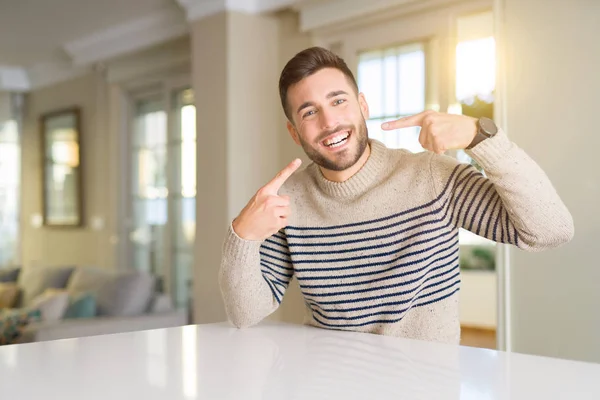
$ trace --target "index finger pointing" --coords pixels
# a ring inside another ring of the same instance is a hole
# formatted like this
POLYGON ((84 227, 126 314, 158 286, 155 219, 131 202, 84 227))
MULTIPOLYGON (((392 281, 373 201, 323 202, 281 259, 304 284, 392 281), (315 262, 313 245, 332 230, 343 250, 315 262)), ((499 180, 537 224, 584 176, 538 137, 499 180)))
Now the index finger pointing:
POLYGON ((401 118, 397 120, 384 123, 381 127, 385 130, 391 130, 410 127, 422 126, 424 120, 429 111, 425 111, 411 116, 401 118))
POLYGON ((265 187, 271 190, 276 193, 290 176, 298 169, 301 164, 301 159, 295 159, 276 175, 265 187))

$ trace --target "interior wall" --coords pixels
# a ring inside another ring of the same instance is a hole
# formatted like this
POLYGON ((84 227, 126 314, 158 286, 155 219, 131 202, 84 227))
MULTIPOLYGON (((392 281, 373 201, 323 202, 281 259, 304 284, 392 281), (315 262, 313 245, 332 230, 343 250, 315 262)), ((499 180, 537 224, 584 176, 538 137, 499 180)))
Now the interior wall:
POLYGON ((192 53, 193 85, 197 100, 198 164, 198 179, 196 253, 194 273, 194 306, 195 323, 225 321, 226 316, 218 283, 218 274, 221 258, 222 243, 228 226, 259 188, 271 180, 282 166, 279 162, 280 133, 277 97, 277 72, 278 36, 278 24, 274 17, 228 12, 207 17, 192 24, 192 53))
POLYGON ((227 170, 227 134, 228 130, 227 109, 227 17, 225 12, 191 23, 192 81, 196 102, 197 146, 197 176, 195 264, 193 274, 194 312, 194 323, 222 321, 226 320, 224 307, 218 285, 218 270, 220 263, 222 242, 226 231, 228 215, 227 170))
POLYGON ((461 280, 460 301, 459 315, 461 325, 465 327, 473 327, 493 330, 497 329, 497 274, 493 271, 475 271, 463 270, 461 273, 461 280))
POLYGON ((279 146, 285 127, 279 126, 277 87, 278 67, 276 62, 278 51, 278 27, 277 20, 269 16, 252 15, 238 12, 229 12, 227 23, 227 85, 228 139, 227 147, 228 155, 228 212, 230 220, 238 215, 258 189, 271 180, 284 165, 280 165, 279 146))
POLYGON ((107 167, 110 163, 110 150, 106 134, 106 95, 107 87, 103 78, 97 74, 90 74, 37 90, 28 94, 26 100, 22 139, 22 191, 21 195, 22 263, 25 267, 36 265, 91 265, 106 267, 113 263, 109 229, 93 230, 90 224, 91 218, 101 218, 104 224, 113 212, 109 196, 111 192, 108 178, 107 167), (37 215, 42 216, 42 166, 40 116, 45 113, 73 106, 81 106, 81 159, 83 176, 82 180, 84 227, 71 229, 61 228, 39 227, 32 224, 32 218, 37 215))
POLYGON ((535 159, 549 176, 574 218, 575 236, 572 242, 558 249, 541 253, 531 253, 515 250, 511 252, 511 318, 513 351, 565 358, 600 362, 600 284, 600 263, 597 252, 600 235, 600 169, 597 164, 597 150, 600 146, 600 139, 594 122, 600 89, 600 47, 597 39, 600 35, 600 2, 593 0, 554 1, 542 0, 501 0, 496 11, 501 13, 504 49, 506 57, 506 90, 505 97, 507 134, 535 159))

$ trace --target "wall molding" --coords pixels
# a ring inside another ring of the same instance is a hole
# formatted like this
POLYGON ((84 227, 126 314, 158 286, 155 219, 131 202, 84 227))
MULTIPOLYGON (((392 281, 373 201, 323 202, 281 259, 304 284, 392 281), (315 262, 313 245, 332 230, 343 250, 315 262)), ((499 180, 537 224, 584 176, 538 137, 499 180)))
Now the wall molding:
POLYGON ((301 32, 327 32, 348 29, 355 25, 372 23, 382 19, 396 18, 411 14, 456 4, 473 2, 478 0, 373 0, 368 2, 363 0, 330 0, 326 1, 307 1, 299 4, 295 9, 299 12, 300 28, 301 32))
POLYGON ((106 63, 106 78, 109 83, 121 83, 130 81, 142 76, 146 76, 176 68, 181 69, 189 69, 191 65, 191 55, 189 49, 189 41, 183 39, 171 43, 167 46, 163 46, 155 51, 147 51, 132 57, 127 57, 117 61, 106 63))
POLYGON ((0 66, 0 91, 15 92, 25 92, 31 89, 31 84, 28 73, 25 69, 18 67, 0 66))
POLYGON ((63 47, 72 60, 74 66, 85 66, 140 50, 183 36, 188 33, 188 26, 179 9, 166 9, 141 17, 120 25, 114 26, 86 37, 66 43, 63 47))
POLYGON ((58 62, 48 62, 44 63, 40 63, 28 69, 27 74, 30 82, 30 86, 29 90, 33 90, 38 89, 79 77, 92 72, 94 68, 90 67, 75 67, 68 63, 58 62))
POLYGON ((258 14, 272 12, 294 7, 307 0, 207 0, 176 0, 186 12, 187 21, 196 21, 222 12, 231 11, 240 12, 250 14, 258 14))

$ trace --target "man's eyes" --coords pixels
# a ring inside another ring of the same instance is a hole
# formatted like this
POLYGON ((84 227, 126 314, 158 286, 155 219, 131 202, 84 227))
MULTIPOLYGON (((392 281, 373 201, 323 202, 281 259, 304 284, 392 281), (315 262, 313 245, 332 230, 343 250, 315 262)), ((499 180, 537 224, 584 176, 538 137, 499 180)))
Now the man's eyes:
MULTIPOLYGON (((310 117, 316 113, 316 110, 310 110, 302 115, 302 118, 310 117)), ((333 105, 339 105, 347 101, 345 100, 347 99, 336 99, 335 101, 334 99, 333 105)))
POLYGON ((303 116, 303 118, 305 118, 314 114, 315 112, 315 110, 313 110, 306 112, 303 116))

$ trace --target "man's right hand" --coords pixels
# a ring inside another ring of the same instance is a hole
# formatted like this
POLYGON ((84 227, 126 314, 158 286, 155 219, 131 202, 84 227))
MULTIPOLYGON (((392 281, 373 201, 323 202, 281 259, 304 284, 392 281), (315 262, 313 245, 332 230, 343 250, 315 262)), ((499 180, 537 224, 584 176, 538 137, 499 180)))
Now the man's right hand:
POLYGON ((287 220, 290 210, 290 200, 288 196, 279 196, 278 192, 284 183, 298 168, 301 164, 301 159, 296 159, 289 164, 275 176, 276 177, 260 189, 257 192, 233 222, 233 228, 236 234, 242 239, 255 241, 260 240, 264 240, 271 236, 287 225, 287 220))

